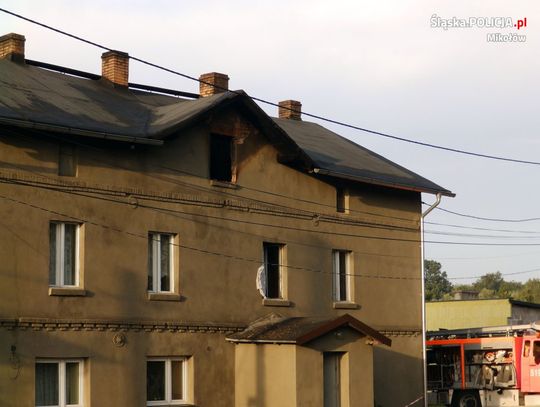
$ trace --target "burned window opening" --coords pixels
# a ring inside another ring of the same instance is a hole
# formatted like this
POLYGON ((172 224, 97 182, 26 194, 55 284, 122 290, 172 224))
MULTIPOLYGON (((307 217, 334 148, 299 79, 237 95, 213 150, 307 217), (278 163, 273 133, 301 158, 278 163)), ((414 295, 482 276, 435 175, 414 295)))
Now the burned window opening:
POLYGON ((281 253, 282 245, 270 243, 263 243, 264 253, 264 264, 266 272, 266 298, 281 298, 281 270, 280 272, 281 264, 281 253))
POLYGON ((233 137, 216 134, 211 134, 210 139, 210 179, 225 182, 233 182, 233 137))

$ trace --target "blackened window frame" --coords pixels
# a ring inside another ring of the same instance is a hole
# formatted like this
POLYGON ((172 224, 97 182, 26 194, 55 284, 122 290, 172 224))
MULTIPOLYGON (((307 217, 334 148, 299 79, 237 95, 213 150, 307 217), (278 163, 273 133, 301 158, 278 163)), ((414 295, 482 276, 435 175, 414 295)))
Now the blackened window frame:
POLYGON ((263 244, 264 265, 266 273, 266 298, 271 299, 283 299, 283 275, 282 271, 283 253, 284 244, 265 242, 263 244))
POLYGON ((209 143, 209 176, 211 180, 222 182, 231 183, 235 183, 235 148, 234 137, 216 133, 211 133, 209 143))

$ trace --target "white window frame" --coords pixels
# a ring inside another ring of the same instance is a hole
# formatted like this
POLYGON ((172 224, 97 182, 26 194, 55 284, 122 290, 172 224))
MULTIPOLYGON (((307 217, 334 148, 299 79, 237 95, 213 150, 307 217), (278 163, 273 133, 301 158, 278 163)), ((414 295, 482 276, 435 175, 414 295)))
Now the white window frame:
POLYGON ((175 290, 175 278, 176 271, 174 268, 174 261, 175 251, 174 249, 175 235, 171 233, 155 232, 149 232, 149 239, 151 239, 152 245, 152 262, 151 266, 152 270, 152 288, 147 291, 153 293, 173 293, 175 290), (165 291, 161 289, 161 243, 161 235, 165 235, 170 238, 169 247, 169 290, 165 291))
POLYGON ((83 367, 84 361, 81 359, 36 359, 35 364, 46 364, 46 363, 58 365, 58 388, 59 394, 58 396, 59 404, 55 406, 41 406, 36 404, 36 407, 84 407, 83 398, 83 367), (66 363, 78 363, 79 371, 79 404, 66 404, 66 396, 65 392, 66 378, 66 363))
POLYGON ((352 302, 352 291, 351 286, 352 282, 351 267, 351 263, 352 251, 336 249, 332 251, 333 261, 333 298, 335 302, 352 302), (346 291, 345 295, 345 299, 341 299, 341 287, 340 280, 341 274, 339 256, 341 252, 345 254, 345 286, 346 291))
POLYGON ((149 357, 146 362, 158 362, 162 361, 165 362, 165 400, 146 401, 147 406, 179 405, 188 404, 188 380, 187 357, 149 357), (182 391, 183 399, 176 400, 172 400, 172 373, 171 362, 178 361, 182 362, 182 391))
MULTIPOLYGON (((80 269, 79 265, 80 259, 80 223, 68 222, 53 221, 49 223, 56 226, 56 250, 55 257, 56 261, 55 276, 55 280, 54 284, 50 284, 50 286, 57 287, 78 287, 80 282, 79 280, 80 269), (75 254, 74 267, 75 281, 73 285, 64 284, 64 270, 65 242, 65 225, 75 225, 75 254)), ((50 245, 53 242, 49 242, 50 245)))

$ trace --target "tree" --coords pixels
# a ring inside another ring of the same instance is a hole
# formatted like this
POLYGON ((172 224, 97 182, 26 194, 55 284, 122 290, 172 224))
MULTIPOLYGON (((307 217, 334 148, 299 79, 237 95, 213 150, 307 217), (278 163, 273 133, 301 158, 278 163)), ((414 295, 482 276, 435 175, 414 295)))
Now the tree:
POLYGON ((426 301, 438 300, 442 299, 445 294, 449 294, 452 290, 452 285, 447 276, 446 272, 441 270, 442 266, 439 262, 432 260, 425 260, 424 264, 425 272, 425 297, 426 301))
POLYGON ((530 279, 522 285, 522 288, 517 295, 516 299, 530 302, 540 303, 540 279, 530 279))
POLYGON ((473 289, 480 292, 484 289, 491 290, 494 294, 498 293, 501 287, 504 282, 504 278, 500 272, 493 273, 488 273, 480 277, 473 285, 473 289))

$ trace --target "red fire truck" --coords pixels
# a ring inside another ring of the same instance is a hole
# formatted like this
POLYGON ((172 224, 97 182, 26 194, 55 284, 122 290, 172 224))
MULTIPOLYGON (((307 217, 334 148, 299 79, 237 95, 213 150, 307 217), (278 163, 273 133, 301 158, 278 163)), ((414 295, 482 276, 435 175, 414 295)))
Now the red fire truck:
POLYGON ((450 405, 454 407, 529 406, 540 406, 540 324, 469 329, 459 330, 444 330, 426 333, 426 355, 429 403, 450 405))

